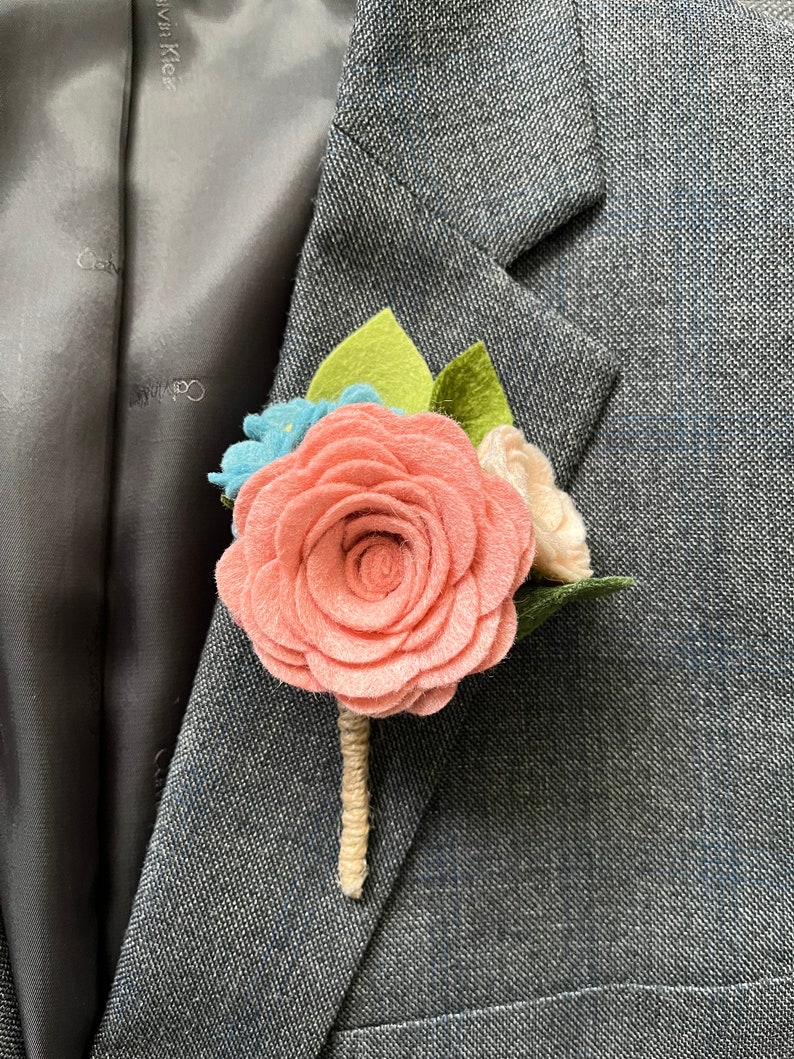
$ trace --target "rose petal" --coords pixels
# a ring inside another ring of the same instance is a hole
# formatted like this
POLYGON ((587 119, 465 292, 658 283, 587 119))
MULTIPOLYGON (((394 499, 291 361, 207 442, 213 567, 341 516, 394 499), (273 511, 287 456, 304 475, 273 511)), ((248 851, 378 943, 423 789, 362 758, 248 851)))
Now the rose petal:
POLYGON ((245 530, 249 511, 254 501, 272 482, 278 479, 288 482, 290 478, 290 472, 295 465, 294 454, 290 453, 271 462, 253 474, 242 486, 235 501, 234 510, 234 519, 238 532, 242 534, 245 530))
MULTIPOLYGON (((305 495, 311 484, 311 477, 304 473, 293 472, 286 475, 273 478, 263 487, 259 494, 249 499, 249 508, 244 531, 238 526, 238 532, 244 541, 250 567, 256 567, 275 558, 275 531, 279 521, 290 502, 305 495)), ((262 470, 273 467, 278 461, 262 470)))
POLYGON ((361 538, 344 556, 344 568, 345 578, 351 593, 366 602, 380 602, 395 591, 405 580, 404 540, 385 533, 374 533, 361 538))
POLYGON ((295 589, 295 606, 307 644, 307 657, 313 657, 316 651, 324 653, 331 662, 354 664, 366 667, 391 656, 402 645, 406 634, 402 632, 392 633, 354 631, 331 619, 317 606, 307 585, 305 567, 298 571, 295 589))
POLYGON ((404 709, 411 713, 420 716, 427 716, 437 712, 450 702, 456 692, 458 685, 453 684, 430 689, 423 692, 414 703, 404 709))
POLYGON ((302 560, 311 548, 313 543, 328 527, 341 520, 348 514, 359 509, 360 497, 353 485, 339 483, 308 488, 300 495, 293 498, 281 511, 275 525, 275 552, 284 570, 294 575, 302 560))
POLYGON ((399 630, 407 632, 416 628, 440 599, 445 590, 453 582, 450 573, 450 548, 440 520, 428 516, 423 518, 429 544, 429 554, 426 571, 419 570, 416 582, 417 590, 415 601, 393 625, 395 631, 399 630))
POLYGON ((248 568, 245 556, 245 547, 239 538, 231 544, 223 554, 216 565, 215 574, 219 595, 235 622, 240 624, 242 620, 242 603, 248 575, 248 568))
POLYGON ((289 684, 310 692, 321 692, 326 691, 314 677, 308 668, 304 666, 300 667, 293 666, 286 663, 270 654, 253 642, 254 649, 264 666, 274 677, 289 684))
POLYGON ((304 563, 309 590, 315 603, 331 621, 343 624, 349 629, 365 632, 401 631, 393 627, 416 603, 417 599, 425 587, 430 553, 424 526, 413 526, 408 520, 381 513, 372 513, 341 520, 330 527, 312 547, 304 563), (379 526, 386 532, 401 536, 412 534, 412 539, 405 547, 405 576, 401 585, 381 600, 365 600, 352 593, 348 583, 345 565, 346 544, 352 532, 364 536, 379 526))
MULTIPOLYGON (((391 610, 385 606, 381 616, 373 612, 372 621, 376 628, 385 628, 386 621, 394 625, 393 631, 407 631, 425 615, 446 583, 449 569, 449 546, 439 519, 433 519, 411 505, 373 493, 362 493, 358 496, 346 498, 334 505, 313 525, 304 542, 304 555, 311 554, 318 539, 332 525, 350 516, 369 517, 383 522, 392 517, 414 526, 413 545, 420 560, 427 554, 428 567, 426 576, 422 576, 421 568, 417 567, 417 576, 412 580, 413 594, 404 598, 404 604, 397 599, 391 610), (358 509, 360 503, 365 507, 364 512, 358 509)), ((299 564, 294 557, 294 547, 286 532, 288 511, 285 511, 284 557, 292 564, 284 567, 294 577, 299 564)), ((364 619, 358 610, 349 616, 354 627, 364 619)), ((283 524, 279 523, 278 532, 282 531, 283 524)))
POLYGON ((343 406, 328 414, 310 429, 294 454, 297 458, 296 465, 302 468, 310 466, 324 469, 339 461, 331 458, 336 451, 349 452, 349 458, 361 458, 370 455, 380 462, 382 458, 400 468, 400 460, 389 443, 393 421, 406 419, 378 405, 363 403, 354 405, 343 406), (340 444, 347 447, 341 450, 336 449, 340 444))
POLYGON ((436 623, 432 611, 424 621, 410 632, 403 645, 403 651, 415 651, 422 657, 422 671, 439 666, 459 655, 468 645, 476 634, 480 611, 478 586, 472 574, 468 573, 440 600, 438 606, 443 609, 444 624, 436 630, 436 635, 431 638, 426 634, 436 623), (452 600, 451 607, 446 602, 450 596, 452 600))
POLYGON ((417 654, 404 654, 398 651, 385 659, 362 665, 346 664, 310 648, 306 655, 307 663, 317 680, 337 696, 346 696, 356 698, 378 698, 407 688, 422 670, 421 657, 417 654))
POLYGON ((283 572, 277 559, 260 567, 252 581, 252 597, 254 601, 249 615, 250 635, 260 641, 263 637, 292 651, 303 653, 308 646, 295 610, 291 587, 283 576, 283 572))
MULTIPOLYGON (((473 560, 478 539, 478 527, 471 509, 461 492, 439 478, 432 484, 435 488, 435 498, 450 550, 452 580, 457 581, 469 568, 473 560)), ((429 490, 431 486, 429 476, 423 476, 417 480, 429 490)))
POLYGON ((533 552, 532 520, 522 499, 512 486, 481 469, 474 449, 457 423, 431 412, 402 417, 378 405, 340 407, 312 426, 295 452, 268 465, 247 481, 238 499, 240 539, 218 566, 219 590, 224 584, 232 615, 247 629, 260 658, 277 677, 313 691, 328 690, 355 711, 382 717, 394 712, 433 713, 449 702, 461 677, 499 662, 514 640, 517 619, 511 591, 526 577, 533 552))
POLYGON ((497 632, 490 650, 485 659, 475 668, 471 670, 472 673, 485 671, 499 663, 508 653, 514 644, 517 628, 517 614, 515 605, 512 599, 508 599, 497 609, 499 613, 499 622, 497 632))
POLYGON ((358 698, 347 696, 338 696, 338 701, 353 712, 364 714, 373 717, 385 717, 408 710, 411 706, 425 694, 422 690, 413 688, 407 691, 402 689, 395 693, 375 698, 358 698))
POLYGON ((441 591, 422 617, 417 623, 404 623, 409 625, 409 632, 405 644, 405 648, 414 651, 420 651, 442 636, 449 621, 449 617, 456 604, 456 594, 451 591, 441 591))
POLYGON ((398 693, 394 695, 371 699, 339 698, 342 705, 354 712, 380 718, 403 712, 424 716, 437 712, 452 699, 457 689, 457 685, 430 689, 429 692, 414 688, 406 693, 398 693))
POLYGON ((427 690, 438 686, 455 683, 476 670, 491 656, 499 631, 502 616, 500 607, 489 613, 481 616, 476 626, 475 633, 468 645, 457 655, 437 667, 424 671, 416 680, 417 686, 427 690))
POLYGON ((404 419, 410 426, 403 436, 396 437, 391 444, 391 450, 397 454, 410 476, 417 478, 427 475, 438 481, 445 482, 462 497, 476 520, 482 510, 482 471, 476 458, 476 453, 462 429, 450 419, 433 413, 421 413, 404 419), (425 434, 421 428, 420 419, 428 429, 425 434))
POLYGON ((363 489, 371 489, 388 480, 393 480, 396 473, 405 473, 398 462, 389 462, 387 458, 379 453, 377 459, 364 459, 360 450, 360 439, 346 439, 344 448, 355 450, 355 456, 350 458, 342 458, 322 470, 317 480, 318 484, 335 483, 347 483, 363 489))
POLYGON ((527 509, 514 489, 497 477, 490 477, 487 482, 485 514, 478 527, 480 534, 475 558, 472 566, 480 591, 480 606, 484 613, 492 610, 515 591, 516 578, 521 574, 520 585, 529 569, 526 556, 533 540, 532 521, 527 509))

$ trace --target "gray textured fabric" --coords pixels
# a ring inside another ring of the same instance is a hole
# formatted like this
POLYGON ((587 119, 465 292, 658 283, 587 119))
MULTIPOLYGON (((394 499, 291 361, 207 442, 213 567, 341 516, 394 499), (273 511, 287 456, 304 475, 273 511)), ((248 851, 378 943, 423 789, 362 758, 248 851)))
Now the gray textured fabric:
POLYGON ((432 719, 396 718, 375 727, 373 874, 360 906, 344 900, 334 886, 338 769, 333 704, 271 682, 221 607, 215 615, 162 804, 94 1058, 196 1056, 506 1056, 680 1059, 775 1059, 793 1054, 791 577, 792 199, 794 40, 786 27, 724 0, 578 5, 585 67, 577 66, 574 13, 566 4, 471 4, 361 5, 310 236, 304 252, 273 397, 299 394, 329 346, 372 312, 389 303, 435 367, 479 336, 490 348, 518 418, 575 488, 599 571, 636 573, 638 589, 599 605, 563 612, 494 671, 467 682, 453 704, 432 719), (587 157, 543 199, 548 157, 521 150, 539 111, 534 89, 526 94, 526 130, 515 127, 515 95, 526 84, 557 85, 563 70, 572 91, 548 93, 541 142, 587 157), (497 85, 491 110, 460 100, 464 68, 497 85), (462 141, 493 163, 483 195, 463 178, 462 141), (493 188, 516 190, 515 167, 524 165, 520 217, 504 211, 493 188), (554 234, 550 229, 602 188, 603 201, 554 234), (478 130, 462 138, 437 136, 460 113, 478 130), (547 236, 506 273, 501 266, 542 234, 547 236), (411 100, 411 117, 390 119, 391 107, 411 100), (623 365, 620 385, 609 400, 615 361, 623 365))
POLYGON ((0 920, 0 1055, 5 1059, 25 1059, 25 1054, 16 991, 14 984, 9 951, 4 928, 0 920))
MULTIPOLYGON (((411 717, 382 724, 375 739, 373 788, 375 828, 366 898, 359 906, 342 897, 335 880, 339 771, 335 708, 332 702, 283 687, 267 675, 252 655, 246 639, 221 608, 216 616, 169 776, 105 1020, 98 1036, 96 1056, 166 1055, 180 1048, 190 1055, 312 1055, 318 1051, 368 941, 465 710, 463 702, 419 724, 411 717)), ((295 299, 293 322, 275 390, 282 394, 304 391, 314 365, 351 327, 389 300, 436 368, 479 335, 485 337, 526 430, 541 429, 559 466, 570 470, 578 460, 610 390, 615 372, 600 350, 553 313, 546 312, 496 265, 428 215, 407 192, 391 183, 345 138, 335 137, 324 173, 318 214, 305 251, 295 299), (439 305, 439 277, 455 277, 439 305), (469 295, 487 293, 487 312, 469 295), (359 190, 354 205, 348 200, 351 186, 359 190), (399 277, 400 291, 387 289, 399 277)), ((493 687, 488 674, 476 686, 493 687)))
MULTIPOLYGON (((515 275, 610 349, 623 365, 623 379, 577 481, 577 498, 590 526, 597 569, 633 571, 640 587, 597 611, 564 613, 521 649, 521 666, 499 670, 500 696, 469 711, 469 723, 341 1015, 342 1026, 388 1023, 628 982, 657 990, 681 1011, 671 1022, 697 1026, 685 986, 705 990, 735 1019, 763 1018, 764 1009, 721 989, 738 982, 763 995, 763 982, 790 973, 792 965, 792 712, 790 547, 791 543, 792 310, 788 294, 794 261, 791 228, 794 122, 779 100, 790 98, 794 74, 794 37, 734 5, 645 3, 623 8, 581 4, 585 51, 607 181, 605 203, 545 242, 514 269, 515 275)), ((767 1051, 763 1024, 745 1024, 745 1043, 709 1031, 682 1054, 674 1031, 636 1022, 653 1008, 611 1003, 613 1055, 631 1054, 631 1041, 646 1036, 647 1055, 768 1055, 794 1036, 792 1006, 781 1001, 783 1028, 770 1025, 767 1051)), ((582 1042, 597 1055, 606 1031, 598 1024, 582 1042)), ((525 1053, 547 1054, 530 1030, 525 1053)))
POLYGON ((789 22, 794 24, 794 0, 744 0, 745 4, 750 7, 767 16, 789 22))
POLYGON ((792 1055, 791 1022, 794 987, 789 977, 715 988, 691 986, 656 988, 632 982, 583 988, 564 993, 470 1011, 460 1011, 430 1019, 334 1032, 323 1055, 329 1059, 382 1059, 393 1056, 408 1059, 461 1056, 486 1057, 497 1055, 502 1059, 654 1059, 658 1055, 699 1059, 704 1056, 734 1059, 738 1056, 751 1056, 755 1059, 788 1059, 792 1055))
POLYGON ((390 0, 362 0, 350 45, 350 56, 340 88, 336 124, 381 163, 395 181, 412 189, 435 213, 501 263, 508 262, 570 216, 598 198, 604 178, 597 158, 572 0, 554 1, 500 0, 481 11, 472 3, 401 3, 390 0))
POLYGON ((37 0, 36 4, 0 0, 0 494, 0 894, 30 1057, 72 1059, 85 1053, 104 1007, 164 779, 214 605, 213 563, 228 537, 228 521, 205 477, 250 404, 264 402, 279 350, 296 263, 309 219, 352 15, 352 0, 208 0, 197 7, 174 0, 37 0))
MULTIPOLYGON (((305 391, 320 358, 364 320, 389 303, 422 352, 434 374, 472 343, 472 335, 484 340, 509 397, 518 422, 544 448, 562 481, 570 480, 616 379, 618 368, 612 357, 554 311, 549 311, 489 257, 470 244, 406 190, 340 130, 331 131, 321 190, 321 204, 302 255, 287 335, 271 397, 276 402, 305 391)), ((560 188, 560 202, 567 197, 567 188, 560 188)))

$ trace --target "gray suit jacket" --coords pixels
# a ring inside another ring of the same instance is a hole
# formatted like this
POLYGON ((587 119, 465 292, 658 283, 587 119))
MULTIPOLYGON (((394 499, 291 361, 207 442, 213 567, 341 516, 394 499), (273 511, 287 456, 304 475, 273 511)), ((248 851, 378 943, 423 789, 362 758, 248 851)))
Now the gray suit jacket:
MULTIPOLYGON (((493 671, 465 681, 453 704, 431 718, 397 717, 374 726, 372 871, 360 904, 343 899, 335 883, 339 768, 334 704, 271 680, 221 605, 216 609, 165 788, 107 1009, 93 1046, 93 1059, 260 1056, 383 1059, 400 1056, 737 1058, 794 1056, 792 813, 792 386, 794 238, 794 29, 731 0, 412 2, 361 1, 355 22, 313 220, 303 251, 272 400, 303 394, 320 358, 364 320, 389 304, 435 371, 478 338, 485 340, 524 433, 548 453, 587 521, 597 571, 634 573, 639 587, 600 605, 564 611, 493 671)), ((19 1055, 10 1014, 6 1055, 19 1055)))

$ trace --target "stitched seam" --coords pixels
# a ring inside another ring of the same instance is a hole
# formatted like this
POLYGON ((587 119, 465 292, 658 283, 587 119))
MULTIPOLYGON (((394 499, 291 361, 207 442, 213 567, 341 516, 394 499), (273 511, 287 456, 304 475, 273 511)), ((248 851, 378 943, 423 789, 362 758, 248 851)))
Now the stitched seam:
POLYGON ((601 175, 601 203, 606 195, 606 172, 605 155, 602 139, 602 129, 596 111, 596 95, 592 82, 592 72, 587 61, 585 46, 585 38, 581 5, 581 0, 572 0, 573 18, 573 23, 575 30, 577 53, 581 70, 582 84, 582 93, 586 103, 585 108, 590 121, 593 132, 593 142, 596 159, 601 175))
POLYGON ((498 281, 511 287, 522 297, 532 299, 543 311, 561 322, 586 343, 591 353, 603 369, 616 374, 621 370, 622 364, 598 339, 590 335, 557 308, 541 303, 536 292, 516 279, 491 255, 448 221, 446 217, 427 203, 410 184, 399 179, 364 145, 335 121, 330 128, 348 144, 394 188, 409 195, 416 207, 425 211, 429 217, 443 225, 450 237, 460 241, 482 260, 483 264, 498 274, 498 281))
MULTIPOLYGON (((407 192, 418 206, 424 209, 431 218, 438 220, 452 233, 482 255, 512 281, 516 283, 505 264, 491 253, 487 248, 465 233, 457 226, 449 213, 441 208, 417 188, 411 181, 397 176, 372 149, 355 134, 342 126, 337 116, 330 126, 330 131, 337 133, 362 153, 371 164, 394 186, 407 192)), ((603 199, 605 184, 605 173, 601 152, 598 129, 592 107, 588 104, 587 109, 594 132, 594 148, 598 170, 601 174, 601 191, 598 202, 603 199)), ((581 206, 567 213, 562 225, 582 211, 585 207, 581 206)), ((507 265, 511 264, 530 248, 525 247, 507 265)), ((526 189, 521 189, 515 192, 515 198, 525 194, 526 189)), ((587 100, 590 96, 589 90, 585 84, 584 93, 587 100)))
POLYGON ((410 183, 398 177, 356 136, 341 126, 336 118, 332 123, 331 128, 343 137, 363 154, 391 184, 408 192, 416 203, 426 210, 430 216, 439 220, 456 236, 478 251, 493 265, 509 276, 507 271, 496 258, 491 255, 487 249, 462 232, 451 220, 449 215, 435 206, 410 183))
POLYGON ((447 1024, 451 1022, 487 1017, 525 1010, 540 1009, 583 997, 612 994, 616 995, 627 994, 680 995, 700 995, 729 994, 733 992, 746 992, 763 987, 779 985, 794 986, 794 972, 789 972, 781 976, 764 978, 740 982, 719 984, 663 984, 628 982, 620 983, 607 983, 595 986, 588 986, 545 996, 503 1004, 400 1022, 374 1024, 337 1031, 333 1035, 338 1038, 380 1030, 397 1030, 447 1024))

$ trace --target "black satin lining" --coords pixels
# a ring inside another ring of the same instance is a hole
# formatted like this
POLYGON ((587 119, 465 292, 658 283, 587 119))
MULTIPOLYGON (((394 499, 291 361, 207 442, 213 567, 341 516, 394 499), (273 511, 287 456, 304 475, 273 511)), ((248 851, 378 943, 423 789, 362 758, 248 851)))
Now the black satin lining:
POLYGON ((0 121, 0 246, 0 644, 0 895, 27 1050, 34 1059, 71 1059, 85 1054, 107 993, 171 754, 215 598, 212 566, 229 539, 229 518, 205 478, 240 431, 241 417, 266 399, 281 340, 297 257, 308 222, 352 15, 352 0, 247 0, 193 4, 147 0, 130 7, 101 0, 52 0, 9 4, 0 0, 0 121))

